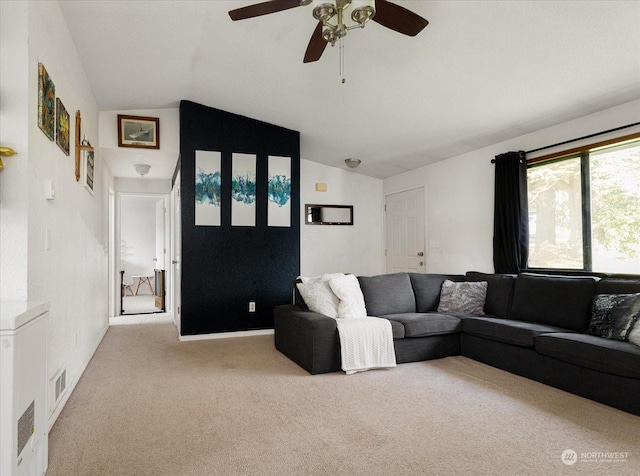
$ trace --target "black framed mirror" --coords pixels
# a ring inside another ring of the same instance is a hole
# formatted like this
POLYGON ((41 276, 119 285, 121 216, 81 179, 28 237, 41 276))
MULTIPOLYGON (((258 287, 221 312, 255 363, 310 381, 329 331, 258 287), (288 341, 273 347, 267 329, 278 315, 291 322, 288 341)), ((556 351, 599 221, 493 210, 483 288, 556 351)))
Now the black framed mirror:
POLYGON ((310 204, 305 204, 305 224, 314 225, 353 225, 353 206, 347 205, 332 205, 310 204))

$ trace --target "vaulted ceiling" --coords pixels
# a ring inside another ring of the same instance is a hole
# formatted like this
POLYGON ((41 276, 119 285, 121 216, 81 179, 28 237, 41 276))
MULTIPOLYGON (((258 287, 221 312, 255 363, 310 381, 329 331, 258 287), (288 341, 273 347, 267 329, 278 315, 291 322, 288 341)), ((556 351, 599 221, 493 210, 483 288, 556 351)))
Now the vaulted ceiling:
POLYGON ((344 168, 345 157, 361 158, 360 173, 383 178, 640 98, 640 1, 399 1, 395 2, 429 20, 429 24, 417 37, 406 37, 371 21, 364 29, 351 30, 344 40, 344 84, 339 69, 339 47, 328 47, 319 62, 302 64, 307 44, 316 24, 308 5, 265 16, 233 22, 227 11, 257 2, 250 1, 124 1, 76 0, 59 2, 101 112, 176 107, 182 98, 300 131, 302 158, 344 168))

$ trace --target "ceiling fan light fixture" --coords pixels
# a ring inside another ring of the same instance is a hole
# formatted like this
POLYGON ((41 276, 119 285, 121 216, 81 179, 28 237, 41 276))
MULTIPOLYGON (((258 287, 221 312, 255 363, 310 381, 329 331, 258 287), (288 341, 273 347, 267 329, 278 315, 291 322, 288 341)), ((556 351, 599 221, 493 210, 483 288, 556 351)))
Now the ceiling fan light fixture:
POLYGON ((351 4, 352 10, 351 17, 353 21, 359 24, 363 29, 366 22, 370 20, 375 15, 376 11, 375 4, 375 0, 352 0, 351 4))
POLYGON ((330 20, 336 13, 337 9, 336 0, 313 0, 313 15, 315 19, 324 23, 330 20))
MULTIPOLYGON (((345 37, 348 31, 357 28, 363 28, 370 19, 382 26, 402 34, 414 37, 423 30, 429 23, 426 19, 399 5, 387 0, 269 0, 246 6, 229 11, 229 15, 233 21, 257 17, 311 4, 313 17, 317 20, 317 24, 309 42, 303 59, 304 63, 319 61, 328 42, 334 47, 336 41, 345 37), (347 24, 343 21, 345 17, 351 20, 347 24), (345 13, 351 8, 350 16, 345 13)), ((341 52, 341 65, 344 60, 341 52)))

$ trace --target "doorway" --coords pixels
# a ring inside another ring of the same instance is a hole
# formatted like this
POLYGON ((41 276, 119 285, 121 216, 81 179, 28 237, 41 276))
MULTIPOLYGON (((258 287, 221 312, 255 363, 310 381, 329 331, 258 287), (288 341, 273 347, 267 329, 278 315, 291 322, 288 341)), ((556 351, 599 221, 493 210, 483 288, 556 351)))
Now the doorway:
POLYGON ((386 237, 385 260, 387 273, 403 272, 426 273, 425 240, 425 187, 418 188, 391 194, 385 195, 385 217, 386 237))
POLYGON ((169 230, 167 215, 168 195, 147 195, 119 193, 117 198, 118 226, 116 249, 118 268, 118 288, 120 296, 118 314, 123 315, 134 315, 163 313, 167 309, 166 292, 168 277, 166 273, 167 267, 167 253, 169 230))

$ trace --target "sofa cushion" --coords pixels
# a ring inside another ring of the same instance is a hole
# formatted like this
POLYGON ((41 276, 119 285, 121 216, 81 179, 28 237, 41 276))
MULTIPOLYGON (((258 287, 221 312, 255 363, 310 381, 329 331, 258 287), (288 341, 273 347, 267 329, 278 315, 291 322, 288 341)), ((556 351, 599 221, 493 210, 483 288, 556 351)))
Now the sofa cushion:
POLYGON ((504 343, 525 347, 534 347, 535 338, 541 334, 553 332, 566 332, 567 329, 547 325, 493 317, 477 316, 461 316, 463 331, 468 334, 477 336, 504 343))
POLYGON ((409 275, 415 296, 416 303, 415 306, 415 311, 419 313, 429 312, 433 312, 437 310, 439 304, 439 300, 442 284, 447 279, 456 282, 464 281, 464 277, 460 275, 423 274, 419 273, 409 273, 409 275))
POLYGON ((401 323, 404 327, 406 338, 431 336, 449 334, 459 332, 462 330, 461 322, 459 318, 445 314, 431 313, 395 313, 381 316, 393 322, 401 323))
POLYGON ((640 318, 640 293, 633 294, 602 294, 596 295, 593 302, 591 318, 587 332, 592 335, 624 341, 628 340, 628 335, 632 328, 638 325, 637 322, 640 318))
POLYGON ((454 282, 450 280, 445 280, 442 285, 440 299, 437 310, 440 313, 462 312, 481 315, 485 314, 484 310, 487 288, 487 282, 454 282))
POLYGON ((577 277, 538 275, 526 273, 521 273, 516 279, 513 302, 510 315, 511 319, 550 325, 559 327, 583 333, 586 329, 590 318, 592 301, 596 291, 598 277, 577 277))
POLYGON ((399 322, 391 320, 388 321, 391 323, 392 330, 393 340, 399 340, 405 338, 405 329, 403 324, 399 322))
POLYGON ((625 279, 605 278, 598 281, 596 293, 599 294, 617 294, 640 293, 640 279, 625 279))
POLYGON ((516 275, 504 274, 489 274, 471 271, 466 273, 465 278, 468 281, 486 281, 488 285, 484 310, 488 314, 498 317, 505 318, 509 318, 510 305, 515 285, 516 275))
POLYGON ((394 313, 415 312, 415 298, 410 279, 407 273, 396 273, 394 274, 387 274, 369 277, 359 277, 360 286, 364 295, 366 308, 369 316, 381 316, 385 314, 394 313))
POLYGON ((585 334, 571 333, 542 334, 536 338, 535 349, 541 354, 583 367, 624 377, 640 378, 640 348, 630 343, 613 340, 585 334))

